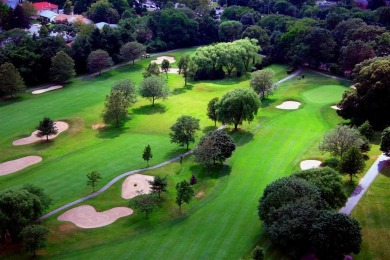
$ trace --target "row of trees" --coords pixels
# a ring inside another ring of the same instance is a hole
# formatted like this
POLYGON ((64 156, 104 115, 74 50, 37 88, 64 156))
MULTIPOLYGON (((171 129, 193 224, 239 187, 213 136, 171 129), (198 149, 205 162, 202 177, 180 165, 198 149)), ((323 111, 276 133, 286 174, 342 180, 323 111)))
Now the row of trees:
POLYGON ((289 177, 282 178, 268 185, 264 191, 263 195, 259 200, 258 212, 260 218, 263 222, 265 231, 271 242, 279 247, 284 253, 288 254, 294 258, 299 258, 310 251, 314 251, 315 255, 320 259, 344 259, 344 255, 352 253, 359 253, 362 240, 361 228, 358 222, 346 215, 337 213, 335 210, 346 202, 347 198, 342 189, 342 180, 337 172, 328 167, 321 169, 314 169, 298 172, 289 177))

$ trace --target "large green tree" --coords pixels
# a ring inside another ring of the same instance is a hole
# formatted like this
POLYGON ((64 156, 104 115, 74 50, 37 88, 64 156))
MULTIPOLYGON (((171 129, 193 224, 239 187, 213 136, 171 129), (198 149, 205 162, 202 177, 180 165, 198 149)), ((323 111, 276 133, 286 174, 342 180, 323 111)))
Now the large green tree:
POLYGON ((196 70, 196 66, 195 64, 191 59, 189 55, 185 55, 181 57, 178 63, 179 73, 182 74, 185 82, 185 86, 187 86, 187 84, 188 78, 193 77, 195 74, 196 70))
POLYGON ((251 76, 250 84, 254 91, 260 95, 261 99, 264 99, 267 95, 268 94, 272 92, 274 85, 274 78, 273 80, 275 73, 270 69, 265 69, 263 70, 259 70, 252 73, 251 76))
POLYGON ((172 144, 173 143, 177 143, 181 146, 186 146, 187 151, 189 148, 189 144, 195 142, 196 131, 200 129, 199 123, 199 119, 197 119, 191 116, 182 116, 177 119, 177 120, 175 124, 170 127, 171 131, 170 136, 172 144))
POLYGON ((26 227, 22 230, 21 234, 23 245, 25 249, 33 254, 33 256, 36 256, 36 250, 42 248, 44 248, 46 245, 47 236, 49 232, 49 229, 43 226, 34 224, 26 227))
POLYGON ((139 90, 142 97, 149 99, 152 101, 152 106, 154 106, 155 102, 155 100, 160 99, 166 99, 169 95, 169 88, 164 79, 158 76, 153 75, 149 77, 148 77, 141 82, 139 90))
POLYGON ((159 76, 161 72, 159 67, 157 63, 153 62, 150 62, 148 66, 143 73, 143 77, 146 78, 147 78, 153 75, 155 76, 159 76))
POLYGON ((365 163, 361 150, 354 146, 351 146, 341 157, 340 164, 339 168, 341 173, 348 174, 350 177, 350 181, 352 184, 352 177, 364 170, 365 164, 365 163))
POLYGON ((176 198, 176 203, 179 207, 179 211, 181 214, 181 208, 183 203, 189 203, 194 196, 194 191, 191 185, 185 180, 182 181, 176 184, 176 193, 177 191, 176 198))
POLYGON ((237 130, 238 125, 243 123, 244 120, 249 122, 253 121, 254 117, 257 113, 260 106, 260 101, 258 97, 254 91, 250 89, 244 88, 237 88, 223 95, 218 104, 217 114, 218 120, 224 124, 234 124, 234 129, 237 130))
POLYGON ((50 76, 52 81, 59 83, 63 83, 69 80, 69 79, 75 75, 75 69, 74 71, 75 64, 72 58, 65 53, 64 51, 60 51, 50 60, 52 60, 52 64, 50 70, 50 76))
POLYGON ((115 82, 112 87, 112 92, 115 91, 122 91, 125 97, 128 101, 130 105, 134 104, 137 100, 137 93, 135 85, 131 80, 120 80, 122 81, 115 82))
POLYGON ((0 95, 5 96, 9 96, 14 97, 15 95, 23 93, 25 90, 24 82, 20 74, 13 64, 8 62, 6 62, 0 66, 0 95))
POLYGON ((390 156, 390 127, 388 127, 383 130, 381 137, 380 149, 385 155, 390 156))
POLYGON ((208 104, 207 109, 207 114, 208 118, 214 121, 216 127, 217 119, 217 107, 219 99, 220 98, 216 97, 212 99, 211 99, 208 104))
POLYGON ((362 240, 361 228, 358 221, 344 214, 328 211, 323 211, 315 221, 314 221, 310 235, 310 240, 316 256, 320 259, 331 260, 344 259, 345 255, 349 255, 352 253, 357 254, 360 252, 362 240))
MULTIPOLYGON (((87 13, 89 18, 96 23, 101 22, 113 23, 117 23, 118 22, 120 17, 118 12, 108 0, 99 0, 91 5, 88 9, 88 13, 87 13)), ((76 4, 75 5, 75 9, 77 9, 76 4)))
POLYGON ((390 124, 390 118, 385 111, 390 111, 390 83, 390 56, 385 57, 380 57, 367 60, 357 65, 356 66, 353 72, 356 91, 348 91, 344 93, 342 101, 337 105, 341 109, 336 112, 346 119, 350 119, 357 124, 361 124, 367 119, 374 128, 384 128, 390 124))
POLYGON ((102 116, 104 123, 114 125, 115 127, 119 127, 122 122, 127 118, 128 118, 128 109, 130 105, 130 102, 124 91, 118 90, 114 90, 110 92, 110 94, 106 96, 105 106, 101 116, 102 116))
POLYGON ((123 59, 126 60, 132 60, 133 65, 135 60, 140 58, 142 54, 144 54, 146 50, 145 46, 140 43, 136 42, 129 42, 121 46, 120 51, 120 53, 123 59))
POLYGON ((236 147, 234 142, 231 137, 222 130, 216 130, 208 133, 200 139, 199 143, 194 151, 195 160, 200 163, 208 167, 218 164, 222 164, 225 160, 231 157, 236 147))
POLYGON ((340 61, 342 65, 344 70, 348 70, 350 71, 354 69, 355 65, 362 62, 367 59, 369 59, 375 57, 375 53, 373 49, 369 44, 362 41, 350 41, 347 46, 343 47, 341 50, 341 54, 340 61))
POLYGON ((231 42, 236 40, 239 39, 242 32, 242 27, 243 27, 241 23, 237 21, 224 21, 220 23, 219 28, 219 37, 221 41, 229 41, 231 42))
POLYGON ((156 195, 152 193, 153 194, 142 194, 142 193, 132 199, 129 203, 129 206, 143 213, 145 213, 145 218, 148 219, 150 214, 156 210, 158 206, 157 199, 156 195))

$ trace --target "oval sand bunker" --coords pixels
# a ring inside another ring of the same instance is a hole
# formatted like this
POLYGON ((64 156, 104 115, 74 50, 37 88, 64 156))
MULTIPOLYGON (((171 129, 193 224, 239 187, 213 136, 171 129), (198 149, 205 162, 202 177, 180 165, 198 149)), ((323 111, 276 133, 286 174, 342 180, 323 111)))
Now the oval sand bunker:
POLYGON ((134 197, 140 194, 140 193, 147 194, 151 192, 150 185, 148 181, 153 181, 155 177, 146 175, 138 174, 134 174, 126 178, 122 185, 122 198, 127 199, 133 198, 134 197))
POLYGON ((318 160, 305 160, 300 163, 300 168, 303 170, 311 169, 315 168, 319 168, 322 162, 318 160))
POLYGON ((162 56, 158 57, 156 60, 152 60, 151 63, 162 64, 163 60, 165 59, 169 61, 169 63, 174 63, 176 61, 174 57, 168 56, 162 56))
POLYGON ((33 94, 40 94, 54 90, 60 89, 64 87, 60 85, 55 85, 57 86, 53 86, 48 88, 36 90, 31 93, 33 94))
MULTIPOLYGON (((14 146, 30 144, 41 140, 46 140, 46 137, 42 137, 42 138, 36 136, 36 135, 38 132, 39 131, 35 131, 28 137, 19 139, 14 141, 13 144, 14 146)), ((65 122, 60 121, 56 121, 55 123, 55 127, 56 127, 58 131, 57 134, 49 136, 49 139, 52 139, 56 137, 62 132, 68 129, 69 127, 69 125, 65 122)))
POLYGON ((300 102, 294 101, 286 101, 284 102, 280 105, 276 106, 276 108, 281 109, 291 110, 298 109, 301 104, 300 102))
POLYGON ((95 209, 95 208, 89 205, 84 205, 72 209, 67 211, 58 217, 57 219, 63 221, 69 221, 73 223, 77 226, 81 228, 95 228, 104 226, 109 225, 116 221, 118 219, 122 217, 130 215, 133 213, 132 209, 125 207, 116 207, 106 211, 98 212, 95 209))
POLYGON ((39 162, 42 161, 42 157, 38 156, 27 156, 21 158, 5 162, 0 164, 0 176, 1 176, 13 173, 21 170, 39 162))

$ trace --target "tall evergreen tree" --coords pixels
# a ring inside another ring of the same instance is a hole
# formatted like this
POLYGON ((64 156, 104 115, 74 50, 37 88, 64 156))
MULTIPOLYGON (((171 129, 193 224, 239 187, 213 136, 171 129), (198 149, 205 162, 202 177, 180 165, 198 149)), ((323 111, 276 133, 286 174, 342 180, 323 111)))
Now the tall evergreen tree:
POLYGON ((48 117, 44 117, 43 119, 36 128, 37 131, 38 129, 37 137, 41 137, 46 136, 46 140, 48 141, 49 135, 52 135, 57 134, 58 131, 56 127, 55 128, 55 123, 49 118, 48 117))

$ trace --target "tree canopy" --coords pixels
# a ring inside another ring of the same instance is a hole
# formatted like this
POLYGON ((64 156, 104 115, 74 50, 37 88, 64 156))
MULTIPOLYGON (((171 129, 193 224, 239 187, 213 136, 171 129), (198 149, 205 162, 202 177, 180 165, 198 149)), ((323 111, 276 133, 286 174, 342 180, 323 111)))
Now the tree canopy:
POLYGON ((251 86, 257 94, 258 93, 261 97, 261 100, 265 98, 267 94, 271 93, 274 86, 274 78, 273 80, 275 73, 270 69, 265 69, 263 70, 259 70, 252 73, 250 83, 251 86))
POLYGON ((187 203, 189 203, 194 196, 194 191, 191 185, 185 180, 182 181, 177 183, 176 186, 176 193, 177 191, 176 198, 176 203, 179 207, 179 211, 181 214, 181 210, 182 204, 187 203))
POLYGON ((46 117, 44 117, 42 121, 40 121, 38 126, 36 128, 38 131, 36 135, 37 137, 41 137, 46 136, 46 139, 48 142, 50 134, 51 135, 53 135, 57 134, 58 131, 56 127, 55 128, 55 123, 50 118, 46 117))
POLYGON ((380 149, 385 155, 390 156, 390 127, 388 127, 383 130, 381 137, 380 149))
POLYGON ((169 96, 170 90, 169 92, 169 88, 164 79, 158 76, 153 75, 149 77, 148 77, 141 82, 139 90, 142 97, 149 99, 152 101, 152 106, 154 106, 155 102, 155 100, 160 99, 165 99, 169 96))
POLYGON ((103 68, 105 68, 110 66, 114 63, 113 62, 111 58, 107 52, 103 50, 97 50, 90 53, 87 61, 89 70, 93 72, 97 72, 98 71, 100 75, 101 73, 103 68))
POLYGON ((133 64, 134 64, 135 59, 139 59, 143 53, 145 53, 146 48, 140 43, 136 42, 129 42, 121 46, 120 51, 120 53, 123 59, 126 60, 132 60, 133 64))
POLYGON ((170 134, 171 142, 176 143, 177 143, 181 146, 186 146, 187 151, 190 143, 194 143, 195 141, 196 131, 200 129, 199 124, 199 119, 197 119, 191 116, 182 116, 177 119, 177 120, 175 124, 170 127, 172 128, 170 128, 172 132, 170 134))
POLYGON ((130 105, 129 97, 127 95, 126 97, 126 92, 119 90, 112 90, 109 95, 106 96, 105 104, 104 109, 101 115, 105 124, 111 124, 116 127, 119 127, 123 121, 127 118, 128 118, 128 109, 130 105))
POLYGON ((16 96, 15 95, 23 93, 25 89, 24 82, 20 74, 13 64, 6 62, 0 66, 0 96, 5 96, 9 95, 12 97, 16 96))
POLYGON ((75 75, 75 69, 74 71, 75 64, 72 58, 65 53, 64 51, 60 51, 51 59, 52 63, 50 70, 51 78, 53 82, 63 83, 67 81, 72 77, 75 75))

